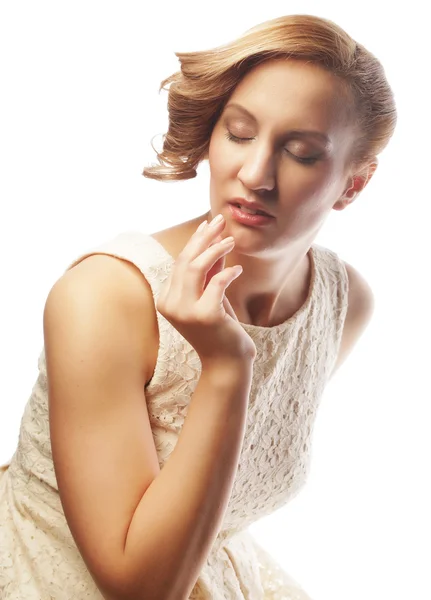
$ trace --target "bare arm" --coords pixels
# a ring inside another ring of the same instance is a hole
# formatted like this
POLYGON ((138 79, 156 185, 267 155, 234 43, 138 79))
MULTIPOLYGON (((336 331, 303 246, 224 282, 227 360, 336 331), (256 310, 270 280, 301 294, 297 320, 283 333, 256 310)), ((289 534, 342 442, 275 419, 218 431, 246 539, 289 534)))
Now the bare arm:
POLYGON ((252 371, 249 362, 204 370, 191 401, 183 429, 176 446, 164 468, 160 472, 145 400, 144 387, 148 372, 149 316, 154 307, 150 289, 140 273, 123 262, 106 257, 92 269, 92 256, 67 274, 52 288, 45 307, 44 329, 49 391, 51 441, 59 492, 68 524, 86 565, 104 597, 110 600, 187 600, 220 528, 231 492, 243 439, 252 371))
POLYGON ((212 545, 220 529, 230 496, 236 472, 243 439, 247 410, 250 376, 247 370, 237 372, 230 382, 226 383, 209 373, 203 372, 192 399, 187 417, 177 444, 164 468, 147 490, 136 510, 126 539, 125 556, 130 571, 129 580, 136 581, 136 598, 187 599, 197 579, 212 545), (146 590, 144 595, 138 593, 141 588, 146 590))

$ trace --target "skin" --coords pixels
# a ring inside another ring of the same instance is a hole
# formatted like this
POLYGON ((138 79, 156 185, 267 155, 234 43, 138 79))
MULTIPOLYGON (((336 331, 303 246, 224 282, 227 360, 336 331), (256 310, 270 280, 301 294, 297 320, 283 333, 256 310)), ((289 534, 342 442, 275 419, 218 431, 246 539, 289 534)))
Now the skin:
MULTIPOLYGON (((210 211, 192 220, 153 235, 176 257, 200 223, 221 213, 227 221, 221 237, 234 236, 235 248, 226 256, 225 267, 242 264, 244 272, 228 286, 226 295, 240 321, 257 325, 273 326, 289 318, 302 306, 307 297, 311 276, 310 247, 332 210, 343 211, 353 202, 368 183, 377 168, 377 158, 355 171, 349 159, 358 132, 347 111, 348 93, 335 76, 318 66, 300 61, 274 59, 257 66, 244 77, 234 90, 212 132, 207 157, 210 169, 210 211), (237 196, 259 202, 275 217, 267 227, 244 226, 232 219, 228 203, 237 196), (298 129, 321 132, 327 140, 311 135, 297 136, 293 132, 298 129), (313 164, 303 164, 297 158, 318 158, 313 164), (226 139, 229 134, 247 140, 241 141, 226 139)), ((373 308, 373 295, 366 281, 352 266, 345 263, 350 282, 349 307, 338 364, 344 360, 370 319, 373 308)))

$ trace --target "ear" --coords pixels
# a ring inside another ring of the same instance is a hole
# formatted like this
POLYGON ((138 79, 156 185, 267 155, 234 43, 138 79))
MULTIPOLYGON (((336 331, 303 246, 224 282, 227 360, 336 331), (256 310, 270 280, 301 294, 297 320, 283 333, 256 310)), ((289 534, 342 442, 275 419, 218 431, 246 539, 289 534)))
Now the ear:
POLYGON ((378 166, 378 160, 375 156, 372 161, 366 164, 362 169, 355 173, 350 175, 348 184, 343 193, 334 205, 332 209, 340 211, 343 210, 354 201, 359 194, 366 186, 372 177, 378 166))

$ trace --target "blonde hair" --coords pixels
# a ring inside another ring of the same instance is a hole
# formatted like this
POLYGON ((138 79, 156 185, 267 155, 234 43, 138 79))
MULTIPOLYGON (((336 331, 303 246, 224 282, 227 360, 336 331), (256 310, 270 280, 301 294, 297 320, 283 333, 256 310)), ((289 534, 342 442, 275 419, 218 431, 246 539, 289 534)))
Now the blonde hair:
POLYGON ((165 181, 195 178, 197 166, 207 155, 211 133, 227 102, 240 80, 254 67, 269 59, 282 58, 301 60, 317 64, 340 78, 346 90, 350 90, 350 114, 354 115, 359 134, 351 158, 352 165, 364 165, 385 148, 394 132, 397 116, 393 93, 386 78, 383 67, 376 57, 353 39, 340 27, 329 20, 309 15, 288 15, 264 22, 251 29, 234 41, 211 50, 192 52, 176 53, 182 69, 161 82, 159 92, 170 84, 168 92, 168 106, 169 120, 168 131, 163 137, 163 148, 161 152, 156 152, 159 165, 144 168, 143 175, 148 178, 165 181))

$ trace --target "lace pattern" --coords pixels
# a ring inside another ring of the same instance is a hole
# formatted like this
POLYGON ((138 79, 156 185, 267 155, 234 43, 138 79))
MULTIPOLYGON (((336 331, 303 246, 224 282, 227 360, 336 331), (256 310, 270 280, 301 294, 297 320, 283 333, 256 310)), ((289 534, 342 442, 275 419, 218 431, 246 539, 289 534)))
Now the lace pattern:
MULTIPOLYGON (((338 354, 347 307, 348 280, 344 265, 333 251, 314 245, 312 249, 313 275, 308 299, 302 308, 285 323, 269 328, 242 324, 255 342, 257 348, 245 435, 232 492, 221 529, 190 596, 190 600, 311 600, 300 587, 249 534, 248 526, 283 506, 299 493, 306 480, 311 457, 312 432, 321 396, 338 354)), ((50 439, 45 353, 43 348, 38 360, 39 374, 24 411, 20 428, 18 445, 9 467, 0 471, 0 597, 6 600, 95 599, 102 598, 77 549, 62 510, 52 459, 50 439)), ((160 337, 159 353, 153 378, 146 387, 148 410, 160 466, 165 464, 176 444, 187 414, 190 399, 199 380, 201 364, 195 351, 161 314, 157 312, 160 337)), ((107 254, 130 261, 138 267, 150 283, 155 301, 173 265, 173 259, 155 239, 141 232, 126 232, 80 256, 68 268, 93 253, 107 254)))

